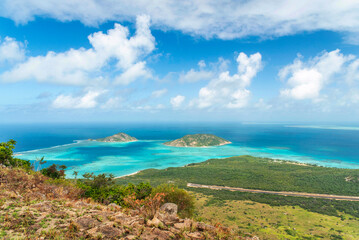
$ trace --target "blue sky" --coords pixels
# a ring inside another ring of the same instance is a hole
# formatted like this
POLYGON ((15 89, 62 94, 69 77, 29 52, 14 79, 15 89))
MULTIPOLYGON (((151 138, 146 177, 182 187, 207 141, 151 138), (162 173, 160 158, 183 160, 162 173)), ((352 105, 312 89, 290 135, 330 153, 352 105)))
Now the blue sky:
POLYGON ((150 7, 143 1, 128 2, 88 0, 85 5, 83 1, 48 1, 45 5, 41 0, 17 1, 4 0, 0 5, 0 122, 54 122, 181 121, 239 121, 270 122, 355 122, 359 120, 359 5, 357 1, 333 1, 329 3, 320 0, 297 3, 279 0, 270 5, 263 0, 241 1, 228 1, 224 4, 217 1, 184 1, 180 3, 169 1, 154 3, 150 7))

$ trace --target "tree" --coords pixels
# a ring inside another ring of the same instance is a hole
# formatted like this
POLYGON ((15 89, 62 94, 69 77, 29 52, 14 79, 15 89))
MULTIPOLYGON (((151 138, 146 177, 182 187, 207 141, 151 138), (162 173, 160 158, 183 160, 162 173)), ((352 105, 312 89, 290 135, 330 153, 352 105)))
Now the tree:
POLYGON ((44 160, 44 156, 40 158, 36 158, 35 163, 34 161, 33 167, 36 171, 40 171, 42 169, 42 165, 48 162, 44 160), (37 168, 36 166, 37 164, 37 168))
POLYGON ((30 161, 26 160, 23 160, 16 158, 13 157, 13 149, 15 148, 16 142, 15 140, 11 139, 7 142, 4 142, 0 143, 0 164, 1 164, 8 167, 21 167, 27 170, 31 169, 31 166, 30 161))
POLYGON ((64 165, 58 166, 60 165, 54 164, 46 168, 42 169, 40 172, 44 175, 49 177, 55 179, 65 178, 65 169, 68 168, 64 165))

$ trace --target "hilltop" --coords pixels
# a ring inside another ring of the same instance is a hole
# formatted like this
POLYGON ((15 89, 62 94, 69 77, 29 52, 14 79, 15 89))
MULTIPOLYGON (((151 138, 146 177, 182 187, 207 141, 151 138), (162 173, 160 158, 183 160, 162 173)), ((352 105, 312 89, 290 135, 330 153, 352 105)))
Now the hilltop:
POLYGON ((125 133, 117 133, 117 134, 103 138, 96 139, 96 141, 105 142, 128 142, 137 141, 137 139, 136 138, 129 135, 125 133))
MULTIPOLYGON (((141 203, 137 208, 123 207, 113 203, 107 204, 97 202, 90 198, 83 197, 83 189, 79 188, 68 180, 62 179, 51 179, 38 172, 28 172, 22 169, 4 167, 0 165, 0 239, 156 239, 160 240, 171 239, 218 239, 222 236, 226 236, 226 239, 239 239, 230 234, 230 229, 218 226, 213 226, 187 218, 182 220, 177 214, 181 207, 173 203, 161 203, 157 201, 164 193, 157 194, 153 199, 146 200, 132 199, 133 206, 141 203)), ((253 238, 240 238, 244 240, 253 238)))
POLYGON ((165 141, 164 145, 178 147, 201 147, 218 146, 228 144, 232 143, 231 142, 222 138, 216 136, 211 134, 195 134, 191 135, 187 135, 181 138, 172 141, 166 142, 165 141))

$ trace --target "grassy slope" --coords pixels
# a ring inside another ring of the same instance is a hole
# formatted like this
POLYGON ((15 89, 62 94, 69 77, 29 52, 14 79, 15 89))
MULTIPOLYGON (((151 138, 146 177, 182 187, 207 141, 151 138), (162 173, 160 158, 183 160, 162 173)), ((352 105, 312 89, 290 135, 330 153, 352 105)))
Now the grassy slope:
POLYGON ((198 209, 198 214, 204 220, 213 224, 220 223, 231 227, 242 235, 249 233, 254 233, 262 239, 340 239, 340 237, 353 240, 358 238, 359 234, 359 224, 358 220, 349 215, 344 215, 340 217, 334 216, 330 216, 312 212, 303 209, 297 206, 284 206, 280 207, 276 206, 272 207, 269 205, 246 200, 242 201, 235 200, 229 201, 217 201, 212 198, 202 194, 196 194, 197 198, 196 208, 198 209))

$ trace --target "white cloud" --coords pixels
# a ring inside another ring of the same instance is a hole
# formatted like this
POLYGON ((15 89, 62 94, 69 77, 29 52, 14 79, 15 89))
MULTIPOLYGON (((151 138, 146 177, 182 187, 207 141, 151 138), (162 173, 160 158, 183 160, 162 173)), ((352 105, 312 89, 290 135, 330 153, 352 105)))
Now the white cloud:
POLYGON ((245 88, 250 85, 252 80, 261 68, 261 53, 256 53, 251 55, 248 57, 245 53, 240 53, 237 58, 238 68, 237 66, 238 73, 231 76, 229 73, 229 71, 221 72, 218 77, 211 80, 208 85, 200 89, 198 99, 196 99, 190 104, 202 108, 216 107, 223 108, 241 108, 247 105, 248 100, 250 95, 250 91, 245 88))
POLYGON ((254 106, 259 109, 264 110, 268 110, 272 108, 273 106, 274 105, 268 104, 266 103, 264 99, 260 98, 256 104, 254 106))
POLYGON ((111 109, 109 110, 114 109, 120 107, 121 99, 120 97, 113 97, 111 98, 110 98, 102 105, 101 106, 102 109, 111 109))
POLYGON ((165 87, 164 89, 160 89, 152 92, 151 96, 155 98, 158 98, 162 96, 168 92, 168 91, 165 87))
POLYGON ((338 49, 330 52, 325 52, 318 56, 306 62, 301 61, 300 58, 295 59, 293 63, 282 68, 279 73, 279 77, 286 82, 287 88, 281 90, 281 96, 287 97, 299 100, 308 99, 317 99, 319 96, 322 89, 331 82, 334 75, 342 71, 345 63, 353 59, 353 55, 344 56, 338 49))
POLYGON ((202 60, 198 62, 198 66, 201 68, 202 68, 206 67, 206 64, 204 60, 202 60))
POLYGON ((203 80, 208 80, 213 77, 213 73, 210 71, 201 70, 197 71, 193 69, 192 69, 185 73, 181 73, 179 77, 179 81, 182 82, 197 82, 203 80))
POLYGON ((352 84, 359 81, 359 59, 356 59, 356 60, 349 64, 347 71, 346 78, 347 82, 350 84, 352 84))
POLYGON ((152 75, 149 69, 146 68, 146 63, 144 62, 139 62, 133 65, 120 75, 121 76, 116 77, 115 82, 116 84, 127 85, 139 78, 147 79, 152 77, 152 75))
POLYGON ((0 63, 8 62, 11 63, 20 61, 24 59, 25 57, 25 51, 24 46, 25 45, 20 42, 18 42, 14 39, 6 36, 2 42, 0 38, 0 63))
POLYGON ((136 32, 133 37, 129 37, 129 30, 125 27, 119 24, 115 24, 114 29, 110 29, 107 33, 98 32, 91 34, 88 38, 92 46, 90 49, 72 49, 61 53, 49 52, 44 56, 29 57, 26 61, 17 65, 12 69, 0 75, 0 79, 11 82, 34 79, 40 82, 50 82, 62 84, 77 85, 88 85, 91 81, 102 82, 106 73, 102 69, 108 66, 110 60, 116 60, 116 68, 111 71, 120 75, 116 78, 116 83, 128 84, 140 77, 148 78, 152 75, 146 67, 146 62, 140 60, 153 51, 155 47, 155 42, 154 38, 151 34, 149 27, 150 18, 143 15, 137 17, 136 32))
POLYGON ((177 95, 177 96, 170 99, 170 101, 171 105, 175 108, 179 108, 183 103, 185 100, 185 96, 179 95, 177 95))
POLYGON ((96 91, 90 90, 82 96, 61 95, 60 95, 53 101, 52 105, 54 108, 75 109, 84 109, 93 108, 97 106, 98 105, 97 98, 105 92, 103 91, 96 91))
POLYGON ((326 30, 347 33, 347 39, 358 39, 359 25, 359 5, 357 0, 334 0, 330 1, 324 0, 306 0, 298 1, 278 0, 274 1, 260 0, 239 1, 231 0, 224 2, 215 0, 199 1, 187 0, 179 1, 175 0, 161 1, 153 1, 149 6, 148 1, 131 1, 119 0, 115 1, 105 0, 61 0, 3 0, 0 4, 0 16, 11 18, 17 23, 25 23, 32 20, 37 16, 51 17, 63 21, 79 20, 87 25, 96 25, 111 20, 116 21, 133 20, 136 15, 144 13, 150 15, 157 28, 182 30, 183 32, 208 38, 217 37, 224 39, 240 38, 250 36, 259 36, 264 37, 289 35, 305 31, 326 30))

